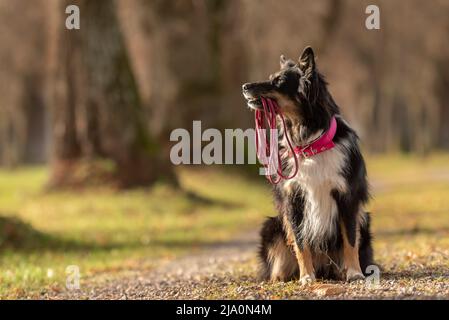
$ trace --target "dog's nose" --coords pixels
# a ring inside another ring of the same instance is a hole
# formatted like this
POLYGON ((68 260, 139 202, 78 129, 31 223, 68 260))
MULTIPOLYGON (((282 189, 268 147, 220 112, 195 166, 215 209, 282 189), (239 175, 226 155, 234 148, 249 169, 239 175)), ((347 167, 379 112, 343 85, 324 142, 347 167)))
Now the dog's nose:
POLYGON ((245 90, 247 90, 248 89, 250 84, 248 83, 246 83, 242 85, 242 89, 245 90))

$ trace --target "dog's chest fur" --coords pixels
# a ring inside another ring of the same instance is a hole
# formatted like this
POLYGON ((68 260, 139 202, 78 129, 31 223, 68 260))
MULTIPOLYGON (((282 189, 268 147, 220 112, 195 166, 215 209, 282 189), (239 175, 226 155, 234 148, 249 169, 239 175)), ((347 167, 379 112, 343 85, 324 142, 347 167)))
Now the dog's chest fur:
MULTIPOLYGON (((346 149, 344 144, 337 144, 334 148, 309 158, 304 158, 300 157, 298 162, 299 166, 297 175, 292 179, 283 182, 282 189, 288 199, 296 193, 301 192, 304 199, 304 206, 303 219, 300 228, 301 238, 312 244, 318 244, 324 242, 335 235, 338 212, 337 204, 332 195, 333 190, 344 192, 348 189, 347 182, 342 173, 346 164, 346 149)), ((288 171, 294 170, 294 159, 292 157, 288 159, 288 171)))

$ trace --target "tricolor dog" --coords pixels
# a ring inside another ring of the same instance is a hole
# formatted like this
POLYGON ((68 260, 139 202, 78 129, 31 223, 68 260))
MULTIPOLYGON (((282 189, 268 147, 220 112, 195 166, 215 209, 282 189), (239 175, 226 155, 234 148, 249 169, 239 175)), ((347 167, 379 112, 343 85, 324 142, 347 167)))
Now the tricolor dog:
POLYGON ((363 209, 369 199, 366 166, 359 147, 357 134, 342 117, 338 107, 327 88, 327 83, 317 69, 313 50, 307 46, 297 62, 281 57, 280 62, 281 70, 270 76, 268 81, 243 84, 243 93, 250 109, 262 110, 262 99, 270 99, 276 102, 285 120, 285 133, 278 116, 279 147, 283 173, 288 177, 293 172, 295 164, 295 155, 297 160, 297 173, 290 179, 280 179, 279 183, 273 186, 274 197, 278 215, 267 219, 261 229, 261 246, 259 256, 261 260, 261 274, 264 279, 287 281, 298 277, 303 285, 312 282, 317 278, 336 279, 350 281, 362 279, 367 266, 373 263, 373 254, 370 229, 370 215, 363 209), (285 138, 287 133, 295 149, 294 155, 290 152, 285 138), (331 147, 319 149, 324 143, 331 147))

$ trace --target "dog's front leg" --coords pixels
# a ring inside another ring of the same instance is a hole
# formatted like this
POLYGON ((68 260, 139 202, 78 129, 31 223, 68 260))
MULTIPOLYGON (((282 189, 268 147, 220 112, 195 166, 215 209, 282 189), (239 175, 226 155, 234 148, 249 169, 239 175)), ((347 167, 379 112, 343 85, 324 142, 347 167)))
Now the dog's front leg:
POLYGON ((364 275, 363 274, 360 266, 359 255, 359 235, 360 231, 358 226, 351 223, 341 223, 341 227, 343 242, 343 254, 344 266, 346 270, 346 281, 352 281, 364 279, 364 275))
POLYGON ((345 271, 346 269, 346 281, 353 281, 363 279, 365 279, 360 266, 359 255, 360 226, 359 221, 359 206, 354 205, 353 200, 348 194, 341 194, 336 192, 334 195, 338 208, 340 216, 340 229, 343 242, 342 255, 345 271))
POLYGON ((297 259, 299 265, 300 273, 300 284, 305 285, 311 283, 315 281, 315 273, 313 265, 313 258, 310 249, 307 245, 302 245, 302 247, 295 243, 294 249, 297 259))
POLYGON ((298 264, 300 271, 300 281, 302 285, 314 282, 315 280, 315 273, 313 265, 313 257, 309 245, 300 237, 301 231, 300 230, 304 214, 305 199, 300 190, 297 190, 293 193, 289 193, 282 205, 284 230, 286 231, 287 240, 288 244, 293 248, 298 264))

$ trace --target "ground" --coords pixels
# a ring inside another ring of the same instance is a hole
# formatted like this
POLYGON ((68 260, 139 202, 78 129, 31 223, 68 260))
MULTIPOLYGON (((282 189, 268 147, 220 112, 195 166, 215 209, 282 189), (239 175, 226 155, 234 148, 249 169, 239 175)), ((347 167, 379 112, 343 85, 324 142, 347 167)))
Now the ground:
POLYGON ((264 216, 274 215, 269 187, 262 177, 222 168, 195 169, 185 168, 179 171, 183 190, 174 190, 162 184, 153 188, 122 192, 105 187, 99 187, 61 192, 47 192, 43 187, 48 174, 44 168, 28 168, 0 172, 0 298, 88 299, 103 298, 126 299, 176 299, 183 298, 270 299, 395 298, 400 299, 449 298, 449 154, 435 154, 424 158, 400 155, 368 157, 368 167, 373 197, 368 209, 372 212, 376 260, 382 267, 379 285, 369 286, 365 282, 349 283, 319 281, 312 286, 301 287, 298 282, 259 282, 256 277, 257 231, 264 216), (80 273, 80 288, 69 290, 65 284, 73 279, 69 266, 78 266, 80 273))

